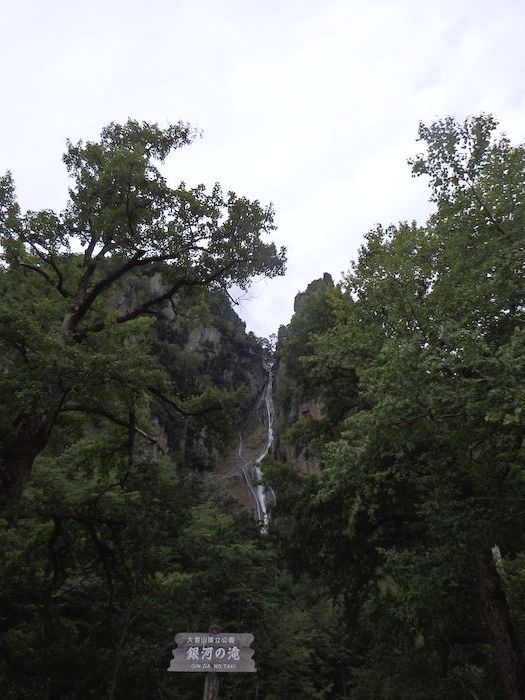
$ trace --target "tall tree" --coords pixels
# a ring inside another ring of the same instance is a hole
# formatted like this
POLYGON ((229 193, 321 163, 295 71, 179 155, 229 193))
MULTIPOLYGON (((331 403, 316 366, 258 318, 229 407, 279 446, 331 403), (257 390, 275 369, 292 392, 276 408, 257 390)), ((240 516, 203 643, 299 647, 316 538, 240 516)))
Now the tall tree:
POLYGON ((419 129, 428 151, 412 161, 415 175, 428 175, 436 210, 425 228, 407 224, 370 231, 344 286, 345 295, 336 304, 336 324, 317 342, 309 363, 329 387, 331 378, 355 372, 359 398, 339 426, 340 439, 327 446, 323 460, 324 468, 306 519, 299 514, 303 540, 316 543, 335 594, 347 599, 356 652, 365 661, 354 668, 356 697, 428 697, 429 674, 438 697, 462 696, 456 680, 476 694, 491 686, 490 660, 481 661, 487 641, 507 698, 525 697, 525 666, 500 561, 524 551, 522 505, 524 497, 523 468, 525 357, 525 264, 523 226, 525 214, 525 147, 512 147, 507 138, 495 136, 496 124, 490 117, 479 116, 460 124, 449 118, 419 129), (416 669, 424 658, 426 680, 416 669))
POLYGON ((2 327, 0 345, 4 371, 0 380, 5 403, 0 413, 2 441, 0 448, 0 495, 7 503, 20 497, 34 461, 47 444, 55 425, 67 411, 95 412, 144 436, 144 431, 135 419, 135 407, 145 388, 160 381, 131 338, 143 339, 148 325, 144 320, 158 313, 159 305, 170 303, 176 314, 178 301, 186 290, 234 284, 246 286, 253 275, 282 275, 286 255, 262 237, 274 229, 272 209, 229 192, 225 197, 217 184, 209 191, 202 185, 192 188, 169 186, 158 167, 172 151, 192 142, 191 128, 181 122, 162 130, 156 125, 129 120, 125 125, 111 124, 102 131, 100 142, 69 143, 64 161, 72 180, 68 205, 59 215, 49 210, 21 214, 15 201, 13 183, 9 173, 0 181, 0 224, 2 263, 0 274, 2 327), (136 298, 117 294, 136 272, 155 269, 163 271, 161 284, 151 284, 148 293, 136 298))

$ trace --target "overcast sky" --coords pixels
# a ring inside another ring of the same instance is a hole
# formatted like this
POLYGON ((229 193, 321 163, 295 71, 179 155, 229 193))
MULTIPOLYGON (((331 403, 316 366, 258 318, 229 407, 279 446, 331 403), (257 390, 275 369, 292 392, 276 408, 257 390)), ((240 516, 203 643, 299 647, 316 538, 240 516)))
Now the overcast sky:
POLYGON ((482 111, 493 113, 514 142, 525 141, 525 2, 521 0, 185 0, 46 0, 0 0, 0 57, 3 103, 0 112, 0 172, 10 169, 14 174, 20 204, 25 208, 62 208, 68 186, 61 158, 66 139, 96 138, 104 124, 133 117, 167 124, 181 119, 204 131, 203 139, 178 153, 167 165, 168 180, 175 185, 183 178, 188 184, 221 182, 224 189, 275 204, 278 229, 274 239, 288 248, 288 272, 284 279, 257 282, 237 310, 257 335, 268 335, 290 319, 294 295, 326 270, 337 280, 355 256, 363 235, 377 222, 424 221, 429 211, 425 182, 412 179, 405 160, 419 149, 415 141, 418 123, 450 114, 460 118, 482 111))

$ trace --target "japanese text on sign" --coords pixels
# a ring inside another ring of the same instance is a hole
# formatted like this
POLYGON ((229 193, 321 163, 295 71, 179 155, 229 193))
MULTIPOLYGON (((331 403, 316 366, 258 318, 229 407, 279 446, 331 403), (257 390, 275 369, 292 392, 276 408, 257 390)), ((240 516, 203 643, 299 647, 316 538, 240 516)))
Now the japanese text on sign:
POLYGON ((173 658, 168 670, 187 672, 195 671, 214 672, 254 672, 256 668, 252 657, 255 651, 249 647, 254 638, 250 633, 213 635, 204 633, 196 634, 180 633, 175 636, 178 647, 173 650, 173 658))

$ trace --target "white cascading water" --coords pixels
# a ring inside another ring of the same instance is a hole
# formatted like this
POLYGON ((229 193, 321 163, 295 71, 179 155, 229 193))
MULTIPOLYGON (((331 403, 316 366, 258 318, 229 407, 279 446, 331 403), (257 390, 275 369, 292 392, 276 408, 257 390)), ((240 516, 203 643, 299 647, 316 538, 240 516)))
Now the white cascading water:
MULTIPOLYGON (((254 500, 256 513, 256 519, 259 524, 262 533, 267 533, 269 521, 268 505, 275 502, 275 495, 272 489, 262 484, 263 473, 260 465, 272 446, 274 437, 273 428, 274 415, 273 398, 273 374, 271 368, 267 367, 268 379, 261 401, 264 402, 265 412, 266 438, 257 455, 254 462, 250 462, 242 466, 242 470, 248 489, 254 500)), ((239 456, 242 457, 242 437, 239 447, 239 456)))

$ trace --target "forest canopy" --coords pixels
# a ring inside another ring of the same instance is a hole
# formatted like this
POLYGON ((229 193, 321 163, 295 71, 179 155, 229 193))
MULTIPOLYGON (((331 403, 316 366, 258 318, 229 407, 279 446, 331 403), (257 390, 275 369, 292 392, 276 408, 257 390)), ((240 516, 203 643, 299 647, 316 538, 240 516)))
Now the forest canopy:
POLYGON ((0 677, 7 698, 199 698, 203 680, 192 674, 166 674, 173 633, 216 626, 255 634, 257 673, 222 679, 221 698, 341 700, 522 699, 525 695, 525 630, 525 147, 512 145, 488 114, 459 121, 449 117, 419 127, 422 152, 409 161, 415 176, 427 178, 435 210, 427 222, 376 226, 365 237, 356 260, 338 285, 327 275, 308 286, 289 325, 280 329, 273 359, 269 343, 248 335, 227 299, 229 284, 247 285, 254 275, 282 275, 286 254, 265 238, 274 229, 272 209, 220 189, 169 187, 160 169, 169 152, 192 142, 192 131, 182 123, 165 129, 133 121, 104 128, 99 142, 69 144, 64 159, 73 183, 65 211, 20 212, 9 173, 0 180, 1 267, 0 272, 0 490, 4 501, 0 521, 0 677), (256 419, 269 363, 273 360, 276 441, 263 466, 264 480, 277 495, 264 536, 225 485, 235 470, 238 443, 267 439, 256 419))
MULTIPOLYGON (((287 513, 282 537, 298 567, 322 572, 335 597, 344 601, 354 656, 354 697, 498 697, 519 698, 525 696, 525 670, 522 651, 523 611, 525 382, 525 149, 497 134, 495 120, 484 115, 459 123, 450 117, 419 128, 426 151, 412 160, 413 174, 427 176, 436 210, 426 225, 378 226, 367 234, 358 258, 336 292, 323 291, 325 315, 310 317, 316 328, 306 345, 296 339, 309 322, 292 322, 281 343, 280 356, 300 386, 323 404, 323 420, 296 423, 293 434, 317 454, 322 466, 320 475, 305 484, 305 495, 295 498, 294 518, 287 513), (299 344, 308 351, 291 359, 290 349, 299 344), (495 671, 500 678, 491 691, 495 671)), ((304 311, 324 308, 318 302, 304 311)))

